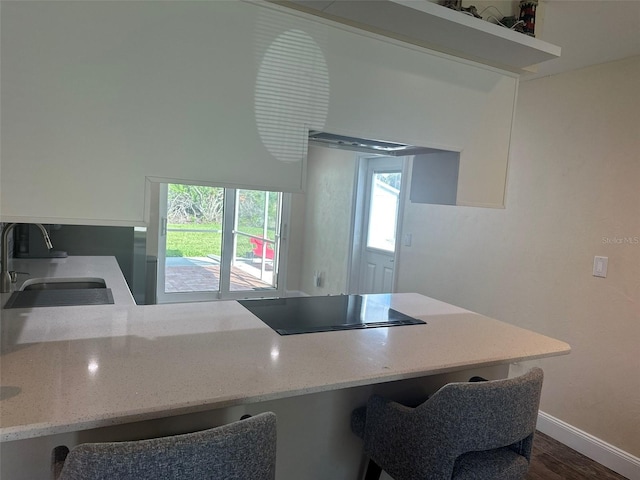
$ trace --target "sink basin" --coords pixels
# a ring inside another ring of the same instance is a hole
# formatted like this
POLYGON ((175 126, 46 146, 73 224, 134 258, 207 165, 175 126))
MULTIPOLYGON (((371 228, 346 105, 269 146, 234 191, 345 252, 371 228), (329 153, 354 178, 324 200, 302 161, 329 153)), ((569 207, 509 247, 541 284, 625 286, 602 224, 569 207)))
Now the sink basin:
POLYGON ((39 278, 29 279, 24 282, 19 291, 44 290, 92 289, 100 288, 106 289, 105 279, 93 277, 51 277, 49 278, 39 278))
POLYGON ((14 292, 4 306, 5 309, 16 308, 93 305, 114 304, 113 296, 110 288, 107 288, 104 279, 92 277, 53 277, 51 278, 36 278, 25 281, 19 291, 14 292))

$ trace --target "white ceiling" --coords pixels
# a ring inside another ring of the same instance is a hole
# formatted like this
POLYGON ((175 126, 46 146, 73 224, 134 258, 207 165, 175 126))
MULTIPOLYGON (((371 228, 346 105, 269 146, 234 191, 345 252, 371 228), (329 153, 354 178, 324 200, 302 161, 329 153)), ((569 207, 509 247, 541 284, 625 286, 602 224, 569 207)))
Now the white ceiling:
POLYGON ((550 75, 629 57, 640 55, 640 0, 549 0, 545 2, 541 39, 562 48, 561 57, 538 65, 536 74, 523 74, 522 80, 530 79, 550 75))

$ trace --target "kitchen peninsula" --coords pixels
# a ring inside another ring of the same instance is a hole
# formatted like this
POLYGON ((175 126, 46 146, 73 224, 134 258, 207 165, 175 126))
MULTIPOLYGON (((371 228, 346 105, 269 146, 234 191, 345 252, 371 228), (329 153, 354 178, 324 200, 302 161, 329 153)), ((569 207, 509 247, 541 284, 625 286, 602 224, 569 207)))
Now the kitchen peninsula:
POLYGON ((401 398, 425 395, 450 379, 464 380, 471 373, 481 372, 490 377, 507 376, 509 363, 570 353, 568 344, 421 295, 408 293, 391 295, 392 308, 427 324, 280 336, 236 301, 144 306, 109 305, 2 310, 1 425, 2 479, 47 478, 49 454, 54 445, 109 440, 141 438, 195 430, 236 420, 243 414, 271 410, 278 414, 278 478, 354 478, 359 468, 361 444, 349 432, 350 409, 365 402, 370 393, 379 392, 401 398))

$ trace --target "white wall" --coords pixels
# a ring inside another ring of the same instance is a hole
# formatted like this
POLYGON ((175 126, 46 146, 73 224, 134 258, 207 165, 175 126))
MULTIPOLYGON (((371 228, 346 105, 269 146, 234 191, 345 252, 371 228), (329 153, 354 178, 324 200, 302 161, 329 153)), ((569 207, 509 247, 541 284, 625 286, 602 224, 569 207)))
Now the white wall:
POLYGON ((291 209, 289 221, 287 225, 288 244, 287 267, 287 283, 284 289, 294 295, 298 295, 301 290, 301 274, 303 259, 304 221, 306 204, 305 195, 301 194, 292 194, 291 203, 291 209))
POLYGON ((311 146, 309 151, 306 204, 304 219, 304 235, 302 259, 300 289, 310 295, 344 294, 348 292, 347 277, 349 260, 354 187, 357 169, 356 152, 311 146), (322 285, 318 287, 314 283, 314 271, 322 272, 322 285))
POLYGON ((573 347, 570 356, 539 361, 546 374, 541 407, 543 411, 636 456, 640 456, 640 284, 640 97, 637 92, 640 81, 640 57, 522 83, 520 87, 508 179, 506 210, 409 204, 405 210, 404 231, 413 233, 412 247, 402 247, 398 291, 416 291, 568 342, 573 347), (592 277, 594 255, 609 257, 608 278, 592 277))

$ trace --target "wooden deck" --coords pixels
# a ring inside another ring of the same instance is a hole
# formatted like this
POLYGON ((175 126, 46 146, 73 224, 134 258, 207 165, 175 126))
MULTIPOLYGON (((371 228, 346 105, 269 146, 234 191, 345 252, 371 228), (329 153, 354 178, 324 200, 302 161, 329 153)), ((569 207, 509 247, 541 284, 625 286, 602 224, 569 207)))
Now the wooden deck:
MULTIPOLYGON (((220 266, 217 262, 206 259, 181 258, 180 260, 167 261, 165 268, 165 293, 204 292, 214 292, 219 290, 220 280, 220 266)), ((272 288, 270 284, 261 280, 244 269, 232 265, 230 283, 230 291, 236 291, 253 290, 257 288, 272 288)))

